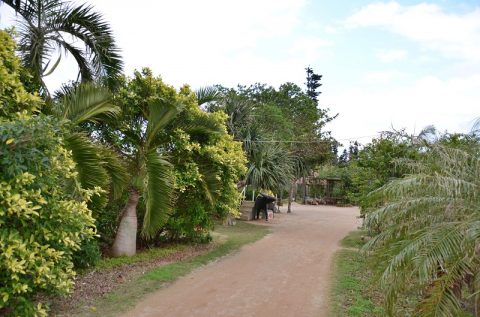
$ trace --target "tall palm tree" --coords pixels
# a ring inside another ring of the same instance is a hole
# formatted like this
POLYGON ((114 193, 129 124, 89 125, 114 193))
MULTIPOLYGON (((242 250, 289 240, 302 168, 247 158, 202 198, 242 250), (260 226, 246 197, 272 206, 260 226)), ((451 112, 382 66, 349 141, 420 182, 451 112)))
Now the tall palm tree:
POLYGON ((467 302, 471 304, 471 313, 480 317, 479 293, 480 288, 480 147, 478 141, 468 140, 468 146, 453 147, 437 144, 431 145, 424 160, 417 162, 406 162, 412 174, 391 182, 371 194, 378 207, 366 214, 366 226, 378 234, 366 245, 376 256, 381 275, 380 281, 386 292, 386 303, 389 316, 396 316, 395 303, 406 292, 414 292, 421 298, 416 308, 416 316, 461 316, 467 302))
POLYGON ((58 50, 73 56, 79 68, 79 77, 83 82, 106 77, 108 84, 113 84, 115 80, 122 70, 123 66, 119 50, 116 46, 112 32, 108 24, 99 13, 94 12, 92 7, 85 4, 79 5, 61 0, 0 0, 0 3, 4 3, 14 9, 19 17, 18 21, 19 41, 18 49, 24 65, 32 71, 35 81, 45 93, 49 93, 43 78, 53 72, 59 63, 61 55, 57 59, 53 59, 58 50))
POLYGON ((130 255, 136 254, 137 220, 137 207, 141 200, 145 205, 145 211, 141 233, 144 238, 148 239, 153 238, 158 231, 166 222, 172 210, 173 189, 174 183, 172 166, 162 154, 161 147, 164 146, 160 137, 168 123, 170 123, 183 108, 174 89, 166 85, 158 78, 154 78, 150 70, 143 70, 142 73, 136 72, 134 78, 127 83, 125 89, 121 89, 117 99, 123 110, 122 118, 114 125, 114 129, 107 137, 117 141, 117 151, 121 152, 127 163, 130 177, 128 202, 122 215, 115 240, 112 247, 113 256, 130 255))

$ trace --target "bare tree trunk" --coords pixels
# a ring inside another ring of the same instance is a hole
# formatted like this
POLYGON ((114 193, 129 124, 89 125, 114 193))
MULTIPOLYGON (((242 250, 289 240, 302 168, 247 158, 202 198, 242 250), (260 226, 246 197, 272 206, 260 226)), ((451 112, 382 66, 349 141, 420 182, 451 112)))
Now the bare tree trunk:
POLYGON ((303 177, 303 204, 306 204, 307 194, 307 188, 306 177, 303 177))
POLYGON ((137 223, 137 213, 136 211, 139 200, 139 194, 137 190, 133 189, 129 193, 128 201, 122 216, 112 248, 112 255, 115 256, 123 256, 121 255, 131 256, 135 255, 136 251, 137 223))
POLYGON ((290 187, 288 200, 288 204, 287 213, 291 213, 291 207, 293 191, 294 191, 295 180, 293 180, 290 187))

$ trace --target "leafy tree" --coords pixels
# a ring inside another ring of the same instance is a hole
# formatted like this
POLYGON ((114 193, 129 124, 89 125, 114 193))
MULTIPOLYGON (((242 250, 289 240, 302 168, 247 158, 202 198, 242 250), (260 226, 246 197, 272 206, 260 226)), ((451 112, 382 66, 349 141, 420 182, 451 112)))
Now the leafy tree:
POLYGON ((1 2, 11 6, 21 18, 19 22, 19 50, 24 65, 31 70, 35 81, 44 92, 48 91, 43 79, 55 70, 60 61, 60 57, 53 62, 53 56, 60 50, 73 56, 79 68, 79 75, 83 81, 89 81, 105 77, 111 87, 122 70, 123 66, 118 47, 116 47, 112 32, 108 24, 99 13, 94 12, 92 7, 85 4, 79 6, 71 2, 56 0, 39 1, 35 0, 2 0, 1 2), (71 41, 66 40, 66 36, 71 37, 71 41), (79 47, 78 43, 82 43, 83 47, 79 47))
POLYGON ((414 313, 419 316, 463 316, 462 311, 468 310, 475 315, 478 310, 478 302, 480 262, 478 260, 478 242, 480 237, 479 214, 480 162, 479 158, 480 150, 478 139, 472 144, 471 139, 467 138, 468 147, 449 144, 436 143, 428 147, 427 151, 419 161, 405 161, 405 167, 409 172, 408 176, 390 182, 372 194, 372 198, 377 208, 371 209, 366 215, 366 226, 378 234, 366 246, 374 252, 381 275, 380 282, 386 293, 386 305, 389 316, 396 316, 396 301, 405 294, 416 294, 420 299, 414 313))
POLYGON ((411 138, 397 133, 385 133, 379 138, 373 139, 371 143, 358 150, 358 154, 356 154, 355 144, 351 150, 355 156, 344 165, 345 169, 341 174, 346 185, 347 197, 351 202, 358 204, 364 209, 370 205, 368 193, 382 186, 392 179, 403 177, 407 170, 397 164, 398 159, 415 159, 419 157, 420 153, 417 145, 413 143, 411 138))
POLYGON ((225 219, 228 215, 237 216, 240 194, 237 189, 236 184, 245 171, 245 157, 240 142, 234 141, 232 136, 228 134, 226 125, 227 117, 223 112, 210 113, 202 111, 198 104, 202 101, 197 92, 195 95, 188 87, 183 87, 179 93, 185 106, 181 116, 174 119, 167 127, 161 141, 167 145, 168 154, 174 166, 175 178, 175 190, 176 202, 173 213, 164 229, 165 236, 174 239, 187 239, 197 241, 208 241, 210 237, 209 232, 213 225, 213 219, 225 219))

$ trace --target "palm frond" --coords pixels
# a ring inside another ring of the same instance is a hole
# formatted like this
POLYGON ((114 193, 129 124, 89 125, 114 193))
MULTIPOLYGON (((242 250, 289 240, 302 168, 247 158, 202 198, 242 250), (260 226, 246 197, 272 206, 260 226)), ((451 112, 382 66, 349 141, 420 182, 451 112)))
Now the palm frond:
POLYGON ((182 109, 182 104, 171 104, 165 102, 159 98, 155 98, 149 105, 148 110, 148 114, 147 121, 148 119, 147 134, 147 146, 155 139, 159 131, 164 128, 167 124, 171 122, 182 109))
POLYGON ((93 7, 85 4, 78 6, 68 6, 58 15, 55 24, 60 32, 64 32, 77 38, 85 43, 87 48, 87 52, 91 57, 92 68, 97 77, 104 76, 114 78, 121 74, 123 67, 123 63, 120 55, 120 51, 115 44, 112 30, 108 24, 99 13, 93 11, 93 7))
POLYGON ((293 171, 294 163, 290 154, 278 145, 265 143, 266 144, 256 145, 252 151, 246 177, 246 183, 251 185, 257 188, 274 190, 286 186, 293 177, 293 171))
POLYGON ((95 122, 102 118, 108 117, 113 118, 117 116, 120 112, 120 108, 111 104, 111 93, 105 88, 99 87, 89 83, 84 83, 75 88, 71 93, 66 95, 58 105, 58 111, 60 116, 71 121, 75 124, 87 121, 95 122))
POLYGON ((203 105, 203 104, 215 101, 217 101, 220 99, 221 95, 220 91, 216 88, 211 86, 207 87, 202 87, 195 91, 195 93, 197 100, 199 106, 203 105))
POLYGON ((412 166, 412 175, 392 181, 370 195, 377 208, 367 211, 365 223, 367 228, 381 231, 365 247, 373 252, 378 261, 382 284, 386 291, 386 306, 390 316, 395 315, 395 304, 402 292, 414 290, 424 290, 418 294, 421 298, 417 309, 417 316, 458 316, 464 303, 466 294, 479 292, 478 287, 467 281, 467 277, 476 275, 478 263, 478 240, 480 236, 480 214, 478 213, 480 204, 480 176, 478 147, 473 146, 467 149, 454 148, 437 144, 431 144, 423 160, 412 166))
POLYGON ((75 162, 79 180, 83 188, 89 189, 98 186, 104 188, 108 187, 109 176, 104 167, 104 162, 99 152, 99 148, 94 144, 91 141, 87 136, 82 133, 71 133, 65 138, 66 148, 72 152, 72 156, 75 162))
POLYGON ((105 147, 100 147, 100 153, 101 157, 104 163, 103 167, 108 175, 110 180, 111 193, 114 199, 119 199, 126 189, 129 183, 130 176, 124 164, 116 153, 109 149, 105 147))
POLYGON ((142 234, 147 240, 153 238, 158 231, 167 221, 172 211, 173 187, 173 172, 172 165, 167 161, 159 156, 155 149, 152 149, 146 153, 145 160, 146 174, 144 184, 145 182, 144 196, 145 194, 146 209, 143 223, 142 234))
POLYGON ((202 176, 201 178, 201 182, 203 189, 204 194, 211 205, 213 206, 220 193, 221 188, 222 184, 220 177, 218 176, 218 172, 214 166, 206 159, 201 158, 196 160, 199 171, 202 176))

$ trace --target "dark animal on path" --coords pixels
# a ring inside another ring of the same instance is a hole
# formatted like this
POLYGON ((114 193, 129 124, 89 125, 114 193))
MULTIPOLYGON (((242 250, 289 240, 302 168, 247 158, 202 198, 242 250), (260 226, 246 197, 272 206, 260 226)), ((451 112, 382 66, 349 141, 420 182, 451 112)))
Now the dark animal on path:
POLYGON ((264 211, 265 215, 265 220, 268 221, 268 217, 267 206, 270 203, 275 202, 276 198, 262 193, 256 198, 254 208, 253 206, 252 213, 253 219, 259 219, 259 215, 262 210, 264 211))

